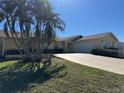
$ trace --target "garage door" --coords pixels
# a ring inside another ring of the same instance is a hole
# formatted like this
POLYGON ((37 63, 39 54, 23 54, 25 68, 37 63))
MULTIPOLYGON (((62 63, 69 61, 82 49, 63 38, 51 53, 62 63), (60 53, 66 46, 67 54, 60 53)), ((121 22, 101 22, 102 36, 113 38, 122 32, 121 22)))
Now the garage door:
POLYGON ((75 52, 82 53, 80 52, 85 53, 90 53, 92 49, 96 48, 95 47, 95 44, 92 42, 75 42, 73 45, 73 51, 75 52))

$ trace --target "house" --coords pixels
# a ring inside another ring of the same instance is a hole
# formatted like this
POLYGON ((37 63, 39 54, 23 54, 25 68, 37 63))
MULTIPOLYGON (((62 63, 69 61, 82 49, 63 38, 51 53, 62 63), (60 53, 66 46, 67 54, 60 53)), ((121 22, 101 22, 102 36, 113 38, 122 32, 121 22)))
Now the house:
POLYGON ((58 37, 57 43, 53 46, 56 46, 60 48, 63 48, 64 50, 64 52, 69 53, 69 52, 78 53, 92 53, 90 52, 94 49, 100 49, 114 52, 118 52, 120 57, 124 57, 124 43, 120 42, 119 41, 117 37, 111 32, 105 32, 107 33, 103 33, 87 36, 83 36, 79 35, 70 37, 58 37), (64 43, 64 44, 62 43, 63 41, 64 43))
MULTIPOLYGON (((87 36, 83 36, 79 35, 67 37, 56 37, 56 42, 52 43, 50 47, 48 48, 52 49, 55 48, 61 49, 60 48, 64 50, 65 53, 92 53, 90 52, 94 49, 111 49, 109 50, 115 49, 119 49, 119 54, 120 56, 124 56, 124 43, 119 42, 119 41, 116 36, 113 33, 109 32, 105 32, 107 33, 103 33, 87 36)), ((14 42, 11 37, 11 34, 9 39, 2 30, 1 32, 0 30, 0 56, 4 56, 6 50, 16 50, 17 48, 14 42)))
MULTIPOLYGON (((14 49, 17 49, 16 45, 13 40, 12 40, 11 35, 10 35, 10 38, 7 37, 3 31, 0 31, 0 56, 4 56, 5 53, 5 50, 14 50, 14 49)), ((10 34, 10 33, 9 33, 10 34)))
POLYGON ((119 40, 118 40, 114 34, 110 32, 105 32, 107 33, 103 33, 87 36, 86 36, 80 39, 75 41, 73 44, 73 52, 79 52, 88 53, 92 53, 90 52, 94 49, 103 49, 112 48, 110 49, 115 48, 117 48, 117 44, 119 40))
POLYGON ((64 37, 57 37, 56 39, 56 43, 55 41, 54 47, 61 48, 65 49, 64 50, 64 52, 73 52, 73 43, 77 40, 82 38, 82 36, 80 35, 75 35, 77 36, 64 37))
MULTIPOLYGON (((50 48, 63 48, 64 50, 64 52, 73 52, 70 47, 72 47, 71 43, 74 41, 79 39, 83 37, 80 35, 76 35, 78 36, 65 37, 67 38, 63 37, 65 38, 61 37, 56 37, 56 42, 52 44, 51 44, 50 48)), ((15 43, 12 39, 12 37, 10 33, 8 34, 10 35, 9 39, 3 31, 0 31, 0 56, 4 56, 5 55, 5 51, 10 50, 17 50, 18 49, 15 43)), ((17 35, 20 37, 20 34, 17 35)))

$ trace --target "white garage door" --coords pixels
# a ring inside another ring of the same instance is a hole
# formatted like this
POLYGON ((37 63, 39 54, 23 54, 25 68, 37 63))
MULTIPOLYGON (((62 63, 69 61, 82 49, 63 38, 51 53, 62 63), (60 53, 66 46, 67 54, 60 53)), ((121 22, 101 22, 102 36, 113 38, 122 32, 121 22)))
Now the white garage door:
POLYGON ((80 52, 85 53, 90 53, 92 49, 96 48, 95 47, 95 44, 92 42, 75 42, 73 45, 73 51, 75 52, 82 53, 80 52))

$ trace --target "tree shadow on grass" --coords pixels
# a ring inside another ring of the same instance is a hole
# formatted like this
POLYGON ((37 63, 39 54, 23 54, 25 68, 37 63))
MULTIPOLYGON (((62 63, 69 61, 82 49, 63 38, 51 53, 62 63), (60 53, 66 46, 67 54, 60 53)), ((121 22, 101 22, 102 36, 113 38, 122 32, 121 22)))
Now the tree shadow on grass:
POLYGON ((64 65, 56 64, 49 66, 45 68, 41 68, 40 70, 35 70, 37 71, 33 72, 30 71, 31 65, 29 64, 18 62, 18 63, 12 66, 7 68, 7 69, 2 68, 0 71, 0 93, 14 93, 18 92, 18 91, 22 93, 22 92, 27 90, 30 84, 38 84, 36 83, 41 84, 45 83, 44 82, 53 78, 59 78, 63 77, 67 74, 66 70, 66 66, 64 65))

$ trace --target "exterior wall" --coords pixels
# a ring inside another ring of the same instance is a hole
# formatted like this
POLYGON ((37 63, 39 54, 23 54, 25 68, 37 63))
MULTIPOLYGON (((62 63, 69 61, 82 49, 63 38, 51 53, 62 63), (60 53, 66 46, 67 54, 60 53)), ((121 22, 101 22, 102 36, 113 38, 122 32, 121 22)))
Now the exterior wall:
POLYGON ((72 49, 73 45, 72 47, 72 41, 57 41, 59 42, 52 43, 49 48, 51 49, 55 48, 59 48, 62 49, 60 48, 64 49, 64 52, 73 52, 73 47, 72 49))
POLYGON ((66 42, 66 47, 65 45, 66 49, 65 52, 70 53, 74 52, 73 51, 73 41, 70 41, 66 42))
POLYGON ((0 52, 3 48, 3 40, 4 39, 0 38, 0 52))
POLYGON ((79 52, 80 53, 81 52, 86 53, 90 53, 92 49, 99 48, 100 48, 99 44, 100 46, 99 40, 95 39, 93 40, 88 40, 75 42, 73 44, 73 51, 75 52, 79 52))
POLYGON ((64 41, 58 41, 60 42, 55 42, 50 45, 49 49, 58 48, 63 48, 65 51, 66 47, 65 45, 66 45, 64 41))
POLYGON ((4 56, 5 52, 5 38, 0 38, 0 57, 4 56))
POLYGON ((65 42, 61 41, 57 42, 56 42, 53 47, 61 48, 65 49, 65 42))
POLYGON ((6 39, 5 42, 5 50, 17 49, 16 45, 12 39, 6 39))
POLYGON ((65 42, 61 42, 60 45, 61 48, 66 49, 65 42))
POLYGON ((110 36, 106 36, 106 37, 98 39, 94 39, 90 40, 92 39, 87 40, 77 41, 73 43, 73 51, 75 52, 79 52, 90 53, 92 49, 97 49, 112 48, 117 48, 117 43, 118 41, 114 39, 114 38, 110 36))
POLYGON ((52 43, 49 47, 49 49, 53 49, 55 45, 55 43, 52 43))
MULTIPOLYGON (((70 42, 66 41, 62 41, 56 42, 52 44, 51 44, 50 48, 52 49, 56 47, 61 48, 62 48, 66 51, 64 52, 81 52, 90 53, 92 49, 101 48, 99 49, 104 48, 106 47, 104 46, 109 47, 115 47, 113 48, 117 47, 117 43, 118 41, 114 39, 111 35, 109 35, 105 37, 104 38, 88 40, 76 41, 72 41, 74 42, 70 41, 70 42)), ((17 49, 17 48, 13 40, 11 39, 5 39, 5 50, 17 49)), ((3 43, 2 39, 4 38, 0 38, 0 50, 4 49, 3 48, 2 45, 3 47, 3 43)))
POLYGON ((3 40, 4 39, 0 38, 0 58, 2 56, 3 52, 3 40))
POLYGON ((119 55, 120 57, 124 57, 124 43, 120 42, 118 42, 119 55))
POLYGON ((117 48, 117 43, 118 41, 114 39, 114 38, 109 35, 104 38, 99 39, 102 40, 103 40, 105 44, 104 47, 107 48, 117 48))

